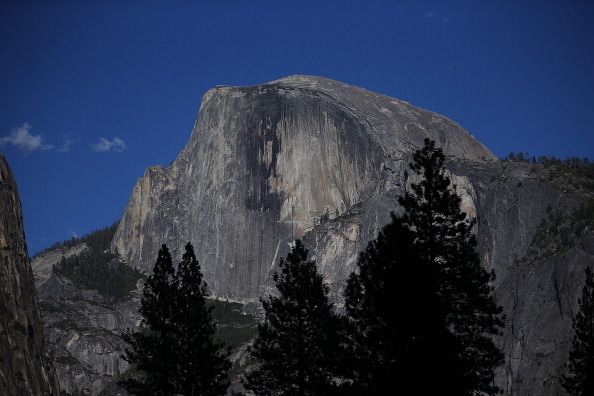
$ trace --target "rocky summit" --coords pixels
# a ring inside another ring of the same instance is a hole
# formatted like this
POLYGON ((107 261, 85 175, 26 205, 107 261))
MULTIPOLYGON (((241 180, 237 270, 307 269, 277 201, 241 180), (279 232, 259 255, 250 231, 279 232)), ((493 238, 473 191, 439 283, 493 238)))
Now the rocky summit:
POLYGON ((44 347, 44 339, 31 268, 26 247, 20 202, 14 178, 5 158, 0 155, 0 320, 0 394, 18 396, 59 395, 58 384, 53 372, 53 367, 44 347))
MULTIPOLYGON (((197 120, 187 146, 168 168, 150 167, 137 183, 113 240, 112 249, 136 267, 149 272, 161 243, 168 243, 175 257, 188 240, 194 244, 212 291, 216 296, 246 300, 255 299, 267 292, 278 258, 286 254, 290 242, 309 233, 326 221, 341 217, 362 203, 370 203, 364 224, 352 227, 349 234, 334 243, 345 244, 355 240, 359 247, 383 225, 389 211, 395 209, 393 197, 402 192, 407 181, 406 168, 411 155, 422 143, 425 136, 434 139, 452 157, 476 161, 495 160, 495 156, 461 127, 443 116, 417 108, 405 102, 341 83, 317 77, 293 76, 255 87, 216 87, 204 95, 197 120)), ((328 278, 340 283, 352 269, 356 251, 339 261, 327 256, 334 254, 327 250, 316 252, 328 278)), ((344 255, 344 250, 334 246, 337 254, 344 255)))
MULTIPOLYGON (((213 297, 251 304, 272 291, 272 275, 295 238, 302 238, 329 284, 334 301, 340 306, 345 280, 355 267, 357 255, 388 221, 390 211, 399 211, 397 200, 417 180, 408 167, 412 155, 428 136, 445 150, 449 175, 462 199, 463 210, 475 221, 478 249, 484 266, 496 273, 495 293, 506 314, 506 328, 497 342, 505 353, 505 364, 498 369, 496 381, 505 395, 564 395, 559 380, 572 337, 571 318, 576 309, 585 267, 594 262, 594 184, 561 164, 500 161, 465 129, 447 118, 393 98, 327 79, 307 76, 292 76, 254 87, 216 87, 205 93, 189 142, 177 158, 167 167, 149 167, 137 182, 110 245, 114 257, 148 275, 162 243, 166 243, 177 258, 187 242, 193 243, 213 297)), ((96 309, 75 309, 60 311, 65 324, 74 313, 89 318, 77 339, 67 327, 50 333, 56 350, 67 356, 60 382, 70 384, 69 389, 88 389, 88 394, 97 394, 109 377, 126 368, 114 359, 121 346, 110 340, 123 326, 98 324, 96 309), (70 378, 68 372, 73 367, 83 367, 89 380, 70 378), (86 351, 81 339, 98 346, 86 351)), ((48 307, 65 292, 73 306, 83 292, 62 275, 51 274, 49 261, 38 259, 39 284, 48 307)), ((102 300, 100 304, 111 312, 104 317, 128 318, 136 293, 114 305, 102 300)))
POLYGON ((449 171, 469 217, 478 219, 476 233, 484 266, 496 272, 496 294, 506 313, 507 327, 500 342, 506 353, 506 364, 498 372, 498 383, 506 394, 552 395, 561 392, 558 381, 571 336, 570 319, 574 311, 584 267, 591 262, 594 251, 592 228, 587 227, 569 245, 544 253, 535 250, 535 238, 549 237, 545 225, 553 222, 549 209, 554 208, 564 218, 570 218, 580 205, 592 199, 591 192, 572 188, 554 171, 537 164, 501 162, 464 128, 447 118, 396 99, 328 79, 306 76, 294 76, 252 87, 216 87, 205 94, 188 144, 169 167, 149 167, 135 186, 112 243, 112 249, 142 271, 149 272, 160 244, 167 243, 176 254, 188 240, 194 244, 213 295, 246 301, 256 299, 270 292, 271 275, 293 239, 304 238, 338 301, 347 275, 354 269, 357 255, 387 221, 389 212, 398 208, 396 200, 415 181, 407 169, 412 155, 426 137, 435 140, 449 158, 449 171))

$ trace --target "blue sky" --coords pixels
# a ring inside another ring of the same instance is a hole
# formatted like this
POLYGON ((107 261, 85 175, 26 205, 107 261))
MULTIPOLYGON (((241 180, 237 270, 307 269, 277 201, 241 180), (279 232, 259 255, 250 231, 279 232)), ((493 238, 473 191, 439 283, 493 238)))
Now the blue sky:
POLYGON ((500 157, 512 151, 561 156, 594 156, 594 1, 462 1, 458 2, 332 1, 238 1, 152 2, 128 1, 0 2, 0 150, 8 159, 16 176, 24 212, 25 227, 31 255, 52 243, 111 224, 121 216, 133 185, 148 165, 170 164, 188 140, 202 94, 213 85, 251 85, 293 74, 320 75, 378 91, 443 114, 460 123, 500 157))

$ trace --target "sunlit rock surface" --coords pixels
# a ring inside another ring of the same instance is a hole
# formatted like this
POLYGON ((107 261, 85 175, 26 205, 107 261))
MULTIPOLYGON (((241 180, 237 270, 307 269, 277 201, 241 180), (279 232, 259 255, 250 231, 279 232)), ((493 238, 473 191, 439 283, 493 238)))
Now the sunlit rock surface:
MULTIPOLYGON (((437 141, 449 156, 479 161, 496 159, 489 151, 461 127, 443 116, 417 108, 405 102, 334 81, 316 77, 294 76, 256 87, 218 87, 207 92, 203 98, 198 118, 187 146, 169 168, 151 167, 137 183, 116 233, 112 249, 143 271, 150 271, 160 245, 167 242, 175 254, 190 240, 194 245, 212 291, 216 296, 254 300, 267 291, 278 258, 286 254, 289 242, 304 235, 326 220, 342 216, 355 206, 365 203, 368 208, 365 215, 373 221, 360 225, 366 238, 385 223, 387 211, 394 208, 392 199, 406 184, 406 167, 411 155, 427 136, 437 141), (372 204, 384 195, 391 200, 388 204, 385 199, 372 204)), ((327 270, 326 276, 341 282, 350 267, 327 270)), ((359 231, 352 229, 350 239, 357 239, 359 231)))
POLYGON ((0 395, 58 395, 59 391, 52 366, 44 347, 44 340, 37 302, 33 278, 25 241, 20 200, 12 173, 4 157, 0 154, 0 395))

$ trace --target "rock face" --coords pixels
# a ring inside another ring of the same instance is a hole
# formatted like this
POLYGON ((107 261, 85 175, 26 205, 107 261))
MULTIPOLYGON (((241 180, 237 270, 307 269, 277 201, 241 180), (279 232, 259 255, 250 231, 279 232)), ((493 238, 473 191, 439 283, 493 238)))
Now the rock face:
POLYGON ((555 170, 540 165, 501 162, 463 128, 444 117, 397 100, 348 85, 317 77, 296 76, 253 87, 218 87, 205 93, 189 143, 169 167, 150 167, 136 185, 112 242, 112 250, 145 273, 150 271, 161 243, 167 243, 176 257, 188 240, 194 245, 212 293, 218 297, 252 301, 270 292, 271 278, 280 257, 285 255, 292 240, 302 237, 330 285, 334 298, 339 303, 344 282, 355 266, 357 255, 389 219, 389 211, 398 210, 396 199, 417 180, 406 171, 413 152, 421 146, 425 136, 437 141, 448 157, 448 168, 468 216, 477 219, 478 250, 486 267, 497 272, 496 292, 508 318, 504 335, 498 340, 506 355, 506 363, 497 372, 497 384, 509 395, 563 395, 559 379, 572 334, 570 322, 580 290, 585 266, 594 260, 594 221, 576 231, 575 238, 561 248, 533 253, 540 237, 565 239, 546 230, 552 207, 568 220, 580 204, 592 201, 592 192, 569 188, 555 170))
MULTIPOLYGON (((311 230, 324 219, 342 216, 353 206, 390 192, 406 182, 405 171, 410 154, 428 137, 437 141, 448 155, 475 160, 491 160, 496 158, 465 130, 445 117, 412 106, 408 103, 323 78, 295 76, 259 86, 243 88, 221 87, 210 90, 204 95, 199 114, 189 142, 177 159, 168 168, 150 167, 135 186, 129 204, 117 229, 111 248, 135 266, 149 272, 160 245, 167 242, 175 256, 189 240, 195 246, 213 294, 222 297, 254 299, 266 292, 277 258, 286 253, 289 242, 311 230), (385 177, 394 172, 398 177, 385 177)), ((376 228, 383 224, 385 215, 378 216, 376 228)))
POLYGON ((134 329, 141 319, 138 312, 139 296, 138 288, 122 299, 115 299, 83 286, 52 270, 63 257, 77 256, 89 249, 83 239, 75 246, 54 248, 34 258, 32 266, 39 298, 40 310, 43 322, 47 347, 53 356, 56 375, 62 391, 71 395, 98 395, 108 386, 114 385, 115 379, 130 366, 123 358, 125 344, 121 338, 121 334, 129 329, 134 329))
POLYGON ((49 360, 45 354, 43 332, 39 315, 33 278, 25 241, 21 207, 16 185, 11 171, 4 157, 0 155, 0 329, 0 395, 58 395, 59 391, 49 360))
POLYGON ((576 310, 584 279, 584 269, 594 261, 594 211, 589 218, 577 219, 575 210, 581 205, 594 205, 594 198, 592 192, 571 188, 566 181, 555 176, 555 169, 546 169, 539 165, 511 163, 489 163, 477 164, 459 163, 451 166, 452 171, 469 179, 475 187, 478 216, 478 250, 486 267, 495 271, 497 276, 495 286, 498 303, 503 306, 506 319, 504 335, 498 340, 505 354, 505 364, 498 369, 496 382, 507 395, 566 395, 559 382, 567 358, 572 336, 571 319, 576 310), (535 242, 544 239, 544 248, 535 242), (563 219, 560 223, 552 213, 563 219), (566 237, 571 240, 560 242, 566 237))
POLYGON ((39 293, 41 313, 44 324, 48 349, 52 352, 56 374, 62 391, 75 395, 98 395, 130 366, 123 358, 125 344, 121 338, 121 334, 130 329, 134 329, 140 320, 138 309, 138 291, 123 301, 115 302, 93 290, 84 289, 74 284, 68 279, 53 273, 48 280, 39 287, 39 293))

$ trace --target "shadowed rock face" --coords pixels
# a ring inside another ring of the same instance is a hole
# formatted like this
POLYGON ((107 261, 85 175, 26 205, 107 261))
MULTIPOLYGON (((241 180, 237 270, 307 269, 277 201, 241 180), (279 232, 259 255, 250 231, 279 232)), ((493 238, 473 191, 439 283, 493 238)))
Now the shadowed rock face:
MULTIPOLYGON (((254 87, 220 87, 206 92, 189 144, 168 168, 150 167, 137 183, 113 241, 112 248, 132 264, 146 272, 150 271, 160 245, 167 242, 175 256, 188 241, 194 243, 213 293, 220 297, 254 299, 266 292, 277 259, 287 252, 288 242, 305 234, 323 219, 341 216, 354 206, 405 183, 405 167, 410 156, 428 136, 441 144, 448 155, 475 160, 491 160, 496 158, 461 127, 444 117, 412 106, 405 102, 322 78, 297 76, 254 87), (396 172, 399 180, 392 186, 382 174, 396 172)), ((377 226, 385 222, 382 216, 377 226)))
POLYGON ((469 179, 475 187, 478 216, 478 250, 484 266, 496 272, 495 286, 498 303, 503 306, 506 319, 506 329, 498 341, 506 355, 504 365, 497 370, 496 382, 506 395, 566 395, 559 382, 568 354, 573 334, 571 319, 578 307, 577 300, 580 296, 584 280, 584 268, 594 263, 594 218, 576 220, 573 210, 582 204, 594 205, 592 192, 574 188, 554 176, 556 170, 537 165, 517 163, 495 163, 469 164, 464 162, 450 165, 452 171, 469 179), (550 218, 550 211, 558 212, 563 220, 558 228, 550 218), (545 238, 546 249, 541 249, 535 241, 545 238), (575 227, 582 221, 590 224, 580 231, 575 227), (572 240, 566 243, 560 241, 570 235, 572 240))
POLYGON ((538 226, 548 218, 547 207, 558 209, 566 219, 579 204, 593 200, 592 193, 569 188, 550 171, 539 165, 500 162, 461 127, 446 118, 398 100, 330 80, 314 77, 295 76, 254 87, 219 87, 205 93, 189 143, 170 167, 150 167, 136 185, 112 243, 112 248, 132 265, 149 273, 162 243, 167 243, 177 257, 188 240, 193 243, 213 295, 248 301, 271 292, 271 275, 293 239, 302 237, 328 282, 335 301, 340 302, 346 278, 354 270, 357 255, 389 220, 389 212, 398 209, 396 198, 418 180, 407 170, 412 154, 427 136, 438 143, 448 156, 449 174, 462 200, 463 210, 477 221, 478 250, 484 266, 497 272, 496 295, 506 314, 506 329, 497 341, 506 354, 505 364, 498 369, 496 382, 507 395, 565 395, 558 382, 571 340, 571 319, 580 293, 584 267, 594 262, 594 223, 582 229, 570 244, 539 254, 530 253, 536 238, 542 236, 538 226))
MULTIPOLYGON (((44 324, 47 345, 54 359, 54 366, 61 390, 73 395, 98 395, 107 387, 114 384, 116 377, 128 369, 129 363, 122 358, 126 345, 120 337, 127 329, 134 329, 141 319, 138 312, 139 298, 138 292, 134 291, 130 296, 122 301, 114 301, 93 290, 82 288, 66 278, 53 273, 45 282, 36 273, 36 280, 40 280, 38 286, 41 313, 44 324)), ((32 263, 35 265, 42 261, 52 260, 53 251, 39 257, 32 263)), ((80 250, 79 245, 69 251, 80 250)))
POLYGON ((11 171, 4 157, 0 155, 0 395, 58 395, 59 391, 48 360, 44 350, 43 335, 36 298, 34 283, 25 241, 20 202, 15 182, 11 171))

